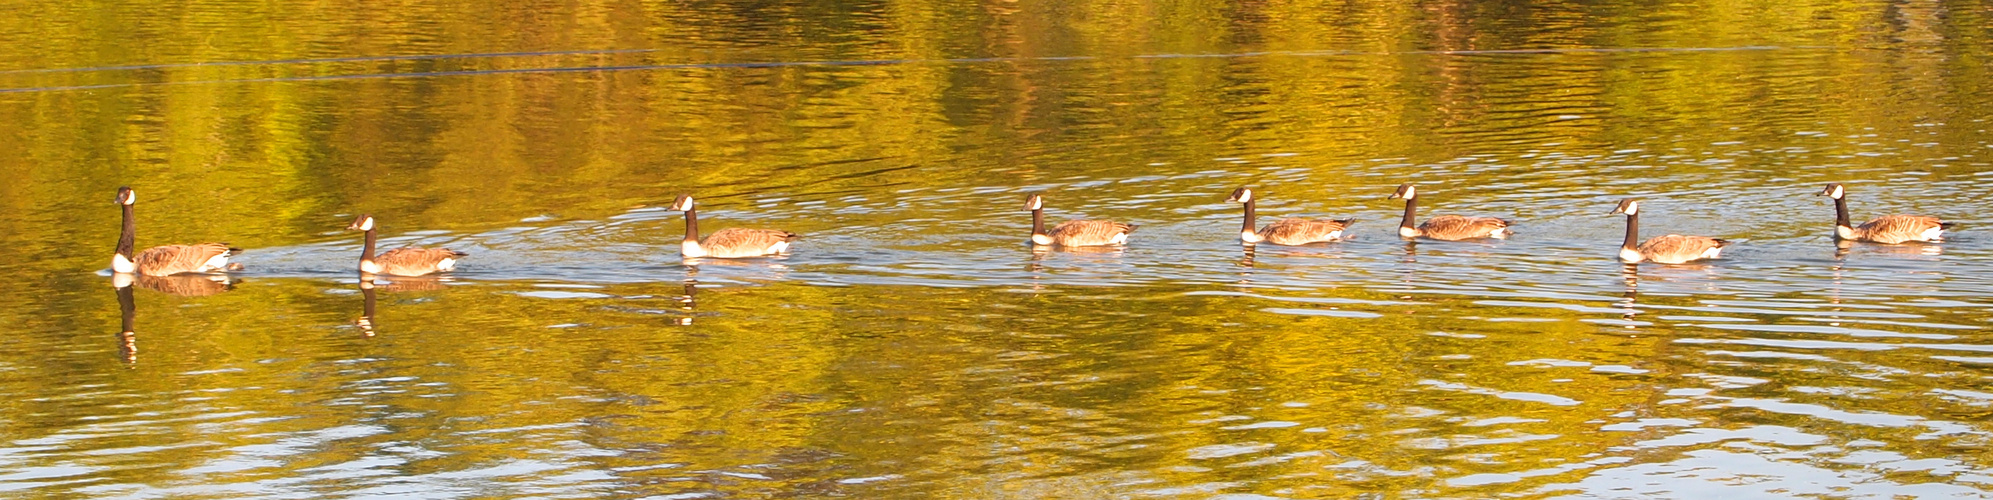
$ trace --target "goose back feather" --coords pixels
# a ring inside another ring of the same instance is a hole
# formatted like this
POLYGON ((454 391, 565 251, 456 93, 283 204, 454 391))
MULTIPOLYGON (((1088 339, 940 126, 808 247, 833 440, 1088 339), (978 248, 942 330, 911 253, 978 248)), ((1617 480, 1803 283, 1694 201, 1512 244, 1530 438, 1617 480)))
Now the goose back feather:
POLYGON ((380 253, 372 261, 376 270, 372 273, 402 276, 418 276, 438 272, 453 271, 456 260, 470 254, 442 248, 399 248, 380 253))
POLYGON ((1428 238, 1442 240, 1459 240, 1481 238, 1505 238, 1511 233, 1509 229, 1510 221, 1492 217, 1474 217, 1455 215, 1441 215, 1430 218, 1418 226, 1419 233, 1428 238))
POLYGON ((1647 239, 1638 245, 1637 250, 1646 261, 1664 264, 1678 264, 1696 260, 1718 258, 1721 249, 1728 244, 1727 240, 1700 236, 1688 236, 1676 234, 1668 234, 1647 239))
POLYGON ((1119 245, 1125 244, 1128 236, 1137 226, 1106 220, 1071 220, 1059 224, 1046 233, 1057 246, 1086 246, 1119 245))
POLYGON ((767 229, 725 228, 710 234, 698 242, 708 257, 727 258, 753 257, 777 254, 785 252, 790 242, 799 236, 786 231, 767 229))
POLYGON ((1952 225, 1936 217, 1898 214, 1877 217, 1853 229, 1853 239, 1878 243, 1892 244, 1916 241, 1940 241, 1943 231, 1952 225))
POLYGON ((154 276, 165 276, 184 273, 198 273, 224 270, 228 267, 227 258, 240 252, 240 248, 234 248, 225 243, 203 243, 190 245, 168 245, 153 247, 140 252, 132 259, 138 274, 154 276))
POLYGON ((1297 245, 1338 240, 1342 237, 1344 232, 1355 219, 1341 219, 1337 220, 1319 219, 1285 218, 1266 225, 1257 231, 1258 235, 1269 242, 1280 245, 1297 245))

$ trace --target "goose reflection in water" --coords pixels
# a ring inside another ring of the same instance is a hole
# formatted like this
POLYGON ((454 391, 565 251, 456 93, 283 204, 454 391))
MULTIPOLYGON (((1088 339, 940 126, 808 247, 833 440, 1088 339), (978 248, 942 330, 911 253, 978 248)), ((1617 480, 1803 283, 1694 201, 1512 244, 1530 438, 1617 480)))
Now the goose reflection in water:
POLYGON ((116 291, 121 313, 121 328, 119 336, 121 358, 128 364, 136 362, 137 351, 134 325, 135 307, 135 293, 131 285, 117 287, 116 291))
POLYGON ((680 306, 685 314, 677 319, 676 324, 683 326, 690 326, 693 322, 697 285, 696 280, 688 280, 684 284, 684 293, 679 299, 680 306))
POLYGON ((1897 244, 1877 244, 1860 242, 1855 240, 1837 239, 1835 243, 1834 259, 1844 259, 1858 250, 1863 254, 1878 254, 1900 256, 1938 256, 1944 253, 1944 245, 1922 242, 1913 242, 1897 244))
POLYGON ((135 289, 141 288, 183 297, 195 297, 210 296, 232 290, 237 280, 227 275, 213 274, 184 274, 161 276, 142 275, 127 273, 117 273, 112 276, 119 304, 121 316, 121 328, 119 336, 121 358, 127 363, 135 363, 137 355, 135 325, 135 289))
POLYGON ((215 274, 185 274, 162 276, 140 275, 124 273, 113 274, 113 286, 119 288, 137 287, 183 297, 197 297, 214 295, 231 290, 239 280, 227 275, 215 274))
POLYGON ((451 279, 447 277, 415 277, 395 276, 390 280, 378 275, 362 273, 357 285, 363 298, 363 313, 354 323, 361 331, 363 336, 370 338, 376 336, 375 321, 377 300, 376 291, 381 290, 392 292, 415 292, 444 290, 451 279))
POLYGON ((363 279, 358 282, 358 287, 363 297, 363 314, 354 324, 361 329, 363 337, 371 338, 375 336, 373 321, 376 309, 376 301, 375 285, 371 280, 363 279))
POLYGON ((1637 329, 1638 304, 1639 288, 1639 267, 1637 263, 1622 263, 1622 276, 1624 284, 1623 300, 1615 304, 1623 309, 1622 319, 1628 322, 1626 329, 1637 329))

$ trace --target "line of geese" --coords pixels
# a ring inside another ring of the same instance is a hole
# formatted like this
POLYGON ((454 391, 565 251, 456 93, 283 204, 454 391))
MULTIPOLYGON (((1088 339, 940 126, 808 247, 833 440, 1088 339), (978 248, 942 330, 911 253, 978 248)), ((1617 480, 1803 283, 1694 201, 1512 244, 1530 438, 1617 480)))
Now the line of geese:
MULTIPOLYGON (((242 251, 225 243, 157 246, 135 253, 134 190, 121 186, 115 199, 122 209, 122 229, 111 267, 115 273, 155 276, 237 270, 242 267, 227 260, 242 251)), ((700 238, 695 200, 690 195, 680 195, 670 209, 684 212, 686 232, 680 248, 683 258, 746 258, 785 254, 798 234, 772 229, 725 228, 700 238)), ((1838 240, 1889 244, 1941 241, 1942 233, 1953 225, 1936 217, 1917 215, 1884 215, 1854 227, 1850 222, 1844 185, 1830 182, 1818 195, 1833 198, 1836 211, 1835 236, 1838 240)), ((1649 262, 1672 264, 1716 258, 1729 242, 1717 238, 1671 234, 1639 240, 1640 200, 1626 198, 1610 213, 1626 215, 1628 230, 1617 257, 1629 263, 1649 262)), ((1241 187, 1226 199, 1243 205, 1244 221, 1238 237, 1245 244, 1301 245, 1342 240, 1353 219, 1284 218, 1257 228, 1256 196, 1251 188, 1241 187)), ((346 229, 364 232, 364 243, 357 269, 368 275, 417 276, 450 271, 466 253, 443 248, 400 248, 376 253, 375 217, 362 213, 346 229)), ((1414 184, 1405 183, 1386 199, 1404 199, 1405 206, 1398 230, 1400 237, 1450 241, 1509 237, 1512 221, 1491 217, 1440 215, 1416 222, 1418 191, 1414 184)), ((1030 243, 1043 247, 1125 246, 1136 226, 1108 220, 1068 220, 1046 230, 1042 194, 1029 194, 1025 206, 1032 216, 1030 243)))

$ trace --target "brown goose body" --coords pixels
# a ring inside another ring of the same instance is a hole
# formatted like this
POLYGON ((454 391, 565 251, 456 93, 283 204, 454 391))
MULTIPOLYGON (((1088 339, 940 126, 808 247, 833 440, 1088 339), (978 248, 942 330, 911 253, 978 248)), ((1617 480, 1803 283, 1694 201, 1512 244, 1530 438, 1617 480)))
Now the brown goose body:
POLYGON ((1032 213, 1033 223, 1030 240, 1034 245, 1047 246, 1075 247, 1125 245, 1128 237, 1137 226, 1106 220, 1074 220, 1062 222, 1049 231, 1044 229, 1042 202, 1041 195, 1033 194, 1028 196, 1026 209, 1032 213))
POLYGON ((1638 200, 1623 200, 1612 213, 1626 215, 1628 223, 1626 235, 1619 253, 1620 259, 1628 263, 1649 262, 1664 264, 1679 264, 1697 260, 1718 258, 1722 248, 1728 245, 1728 241, 1716 238, 1671 234, 1650 238, 1644 241, 1638 241, 1638 200))
POLYGON ((1342 240, 1345 231, 1355 219, 1317 219, 1285 218, 1264 226, 1256 231, 1265 241, 1280 245, 1301 245, 1342 240))
POLYGON ((1675 234, 1669 234, 1650 238, 1640 243, 1635 249, 1641 259, 1632 262, 1645 261, 1666 264, 1678 264, 1697 260, 1718 258, 1721 248, 1727 245, 1727 240, 1700 236, 1690 236, 1675 234))
POLYGON ((135 219, 132 211, 136 196, 134 191, 127 187, 120 187, 116 200, 121 207, 122 221, 120 236, 112 261, 112 269, 118 273, 132 273, 151 276, 164 276, 186 273, 197 273, 230 270, 228 258, 242 251, 225 243, 206 243, 187 245, 166 245, 149 248, 134 254, 135 236, 135 219))
POLYGON ((453 270, 457 260, 470 254, 442 248, 420 248, 406 247, 375 254, 377 237, 373 216, 362 214, 347 229, 364 231, 364 243, 358 269, 363 273, 399 276, 418 276, 453 270))
POLYGON ((1843 239, 1889 244, 1912 242, 1935 242, 1942 241, 1942 232, 1953 225, 1933 216, 1905 215, 1898 214, 1877 217, 1861 225, 1844 232, 1837 228, 1837 235, 1843 239))
POLYGON ((228 268, 227 258, 239 253, 240 249, 231 247, 224 243, 203 243, 191 245, 168 245, 149 248, 141 252, 133 259, 137 274, 152 276, 166 276, 185 273, 201 273, 225 270, 228 268))
POLYGON ((1226 201, 1243 203, 1244 218, 1240 234, 1241 241, 1248 244, 1263 242, 1290 246, 1342 240, 1345 231, 1355 219, 1323 219, 1285 218, 1255 229, 1257 197, 1251 188, 1243 187, 1234 191, 1226 201))
POLYGON ((381 253, 371 260, 371 267, 364 259, 361 265, 363 270, 369 267, 376 269, 370 273, 400 276, 420 276, 433 273, 453 270, 456 259, 468 256, 467 253, 441 248, 399 248, 381 253))
POLYGON ((697 242, 707 257, 728 258, 756 257, 784 253, 791 241, 799 236, 785 231, 768 229, 726 228, 710 234, 697 242))
POLYGON ((1511 222, 1504 219, 1489 217, 1474 217, 1455 215, 1440 215, 1428 219, 1417 226, 1417 235, 1432 239, 1453 241, 1482 238, 1491 238, 1502 239, 1513 233, 1508 228, 1511 222))
POLYGON ((785 231, 768 229, 727 228, 715 232, 701 239, 698 235, 696 204, 690 195, 682 195, 672 204, 672 209, 684 211, 686 219, 686 232, 681 244, 681 255, 685 258, 709 257, 714 258, 749 258, 783 254, 799 235, 785 231))
POLYGON ((1072 220, 1060 223, 1045 234, 1055 246, 1100 246, 1125 244, 1127 237, 1136 227, 1128 224, 1104 220, 1072 220))
POLYGON ((1486 238, 1504 239, 1514 232, 1508 228, 1513 223, 1505 219, 1490 217, 1475 217, 1455 215, 1442 215, 1431 217, 1423 223, 1415 224, 1416 219, 1417 193, 1416 186, 1409 182, 1401 185, 1395 193, 1387 198, 1403 198, 1406 202, 1399 229, 1400 236, 1404 238, 1425 238, 1437 240, 1452 241, 1486 238))
POLYGON ((1942 233, 1953 225, 1937 217, 1917 215, 1887 215, 1874 218, 1858 226, 1851 226, 1846 200, 1846 189, 1841 183, 1831 183, 1818 195, 1831 197, 1834 201, 1836 210, 1835 235, 1836 239, 1889 244, 1896 244, 1910 242, 1942 242, 1942 233))

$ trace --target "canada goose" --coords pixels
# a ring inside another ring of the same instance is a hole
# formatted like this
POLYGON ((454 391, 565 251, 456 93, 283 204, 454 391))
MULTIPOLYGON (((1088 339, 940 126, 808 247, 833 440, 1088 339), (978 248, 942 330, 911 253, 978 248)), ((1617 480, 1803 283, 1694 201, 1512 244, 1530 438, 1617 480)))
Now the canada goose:
POLYGON ((452 271, 457 259, 470 254, 442 248, 417 248, 407 247, 395 249, 376 255, 376 240, 375 219, 370 215, 362 214, 346 229, 364 231, 364 244, 359 266, 361 273, 403 276, 419 276, 432 273, 452 271))
POLYGON ((785 253, 792 241, 798 238, 797 234, 779 230, 762 229, 726 228, 715 232, 700 240, 698 235, 696 209, 694 199, 689 195, 681 195, 673 202, 671 209, 685 212, 686 233, 681 245, 681 253, 684 258, 712 257, 717 258, 734 258, 757 257, 785 253))
POLYGON ((1926 242, 1942 242, 1942 233, 1954 225, 1936 217, 1916 215, 1886 215, 1874 218, 1859 226, 1852 227, 1845 198, 1845 187, 1839 183, 1831 183, 1817 196, 1828 196, 1834 200, 1836 211, 1835 235, 1837 239, 1893 244, 1915 241, 1926 242))
POLYGON ((1627 232, 1619 256, 1624 262, 1633 263, 1648 261, 1664 264, 1678 264, 1696 260, 1717 258, 1722 248, 1729 244, 1726 240, 1708 237, 1671 234, 1650 238, 1643 242, 1638 240, 1638 222, 1639 200, 1625 199, 1609 214, 1624 214, 1627 218, 1627 232))
POLYGON ((162 276, 185 273, 240 269, 238 265, 232 268, 227 261, 229 257, 242 251, 225 243, 205 243, 190 245, 166 245, 149 248, 134 255, 135 231, 135 219, 133 213, 135 193, 130 187, 120 187, 116 199, 122 210, 122 228, 112 263, 113 270, 117 273, 134 273, 153 276, 162 276))
POLYGON ((1417 194, 1415 184, 1405 183, 1400 185, 1396 192, 1386 198, 1401 198, 1405 200, 1404 214, 1399 227, 1399 235, 1404 238, 1424 237, 1437 240, 1454 241, 1481 238, 1504 239, 1514 232, 1508 229, 1512 222, 1504 219, 1489 217, 1471 217, 1455 215, 1441 215, 1432 217, 1423 223, 1414 226, 1417 194))
POLYGON ((1256 199, 1250 187, 1240 187, 1228 197, 1227 201, 1243 203, 1244 207, 1244 220, 1240 235, 1241 241, 1251 244, 1264 241, 1279 245, 1302 245, 1310 243, 1340 240, 1344 231, 1355 219, 1318 219, 1284 218, 1256 230, 1256 199))
POLYGON ((1034 245, 1071 247, 1125 245, 1129 234, 1138 226, 1105 220, 1072 220, 1063 222, 1048 232, 1044 229, 1042 195, 1032 194, 1027 197, 1026 209, 1032 213, 1033 226, 1030 240, 1034 245))

